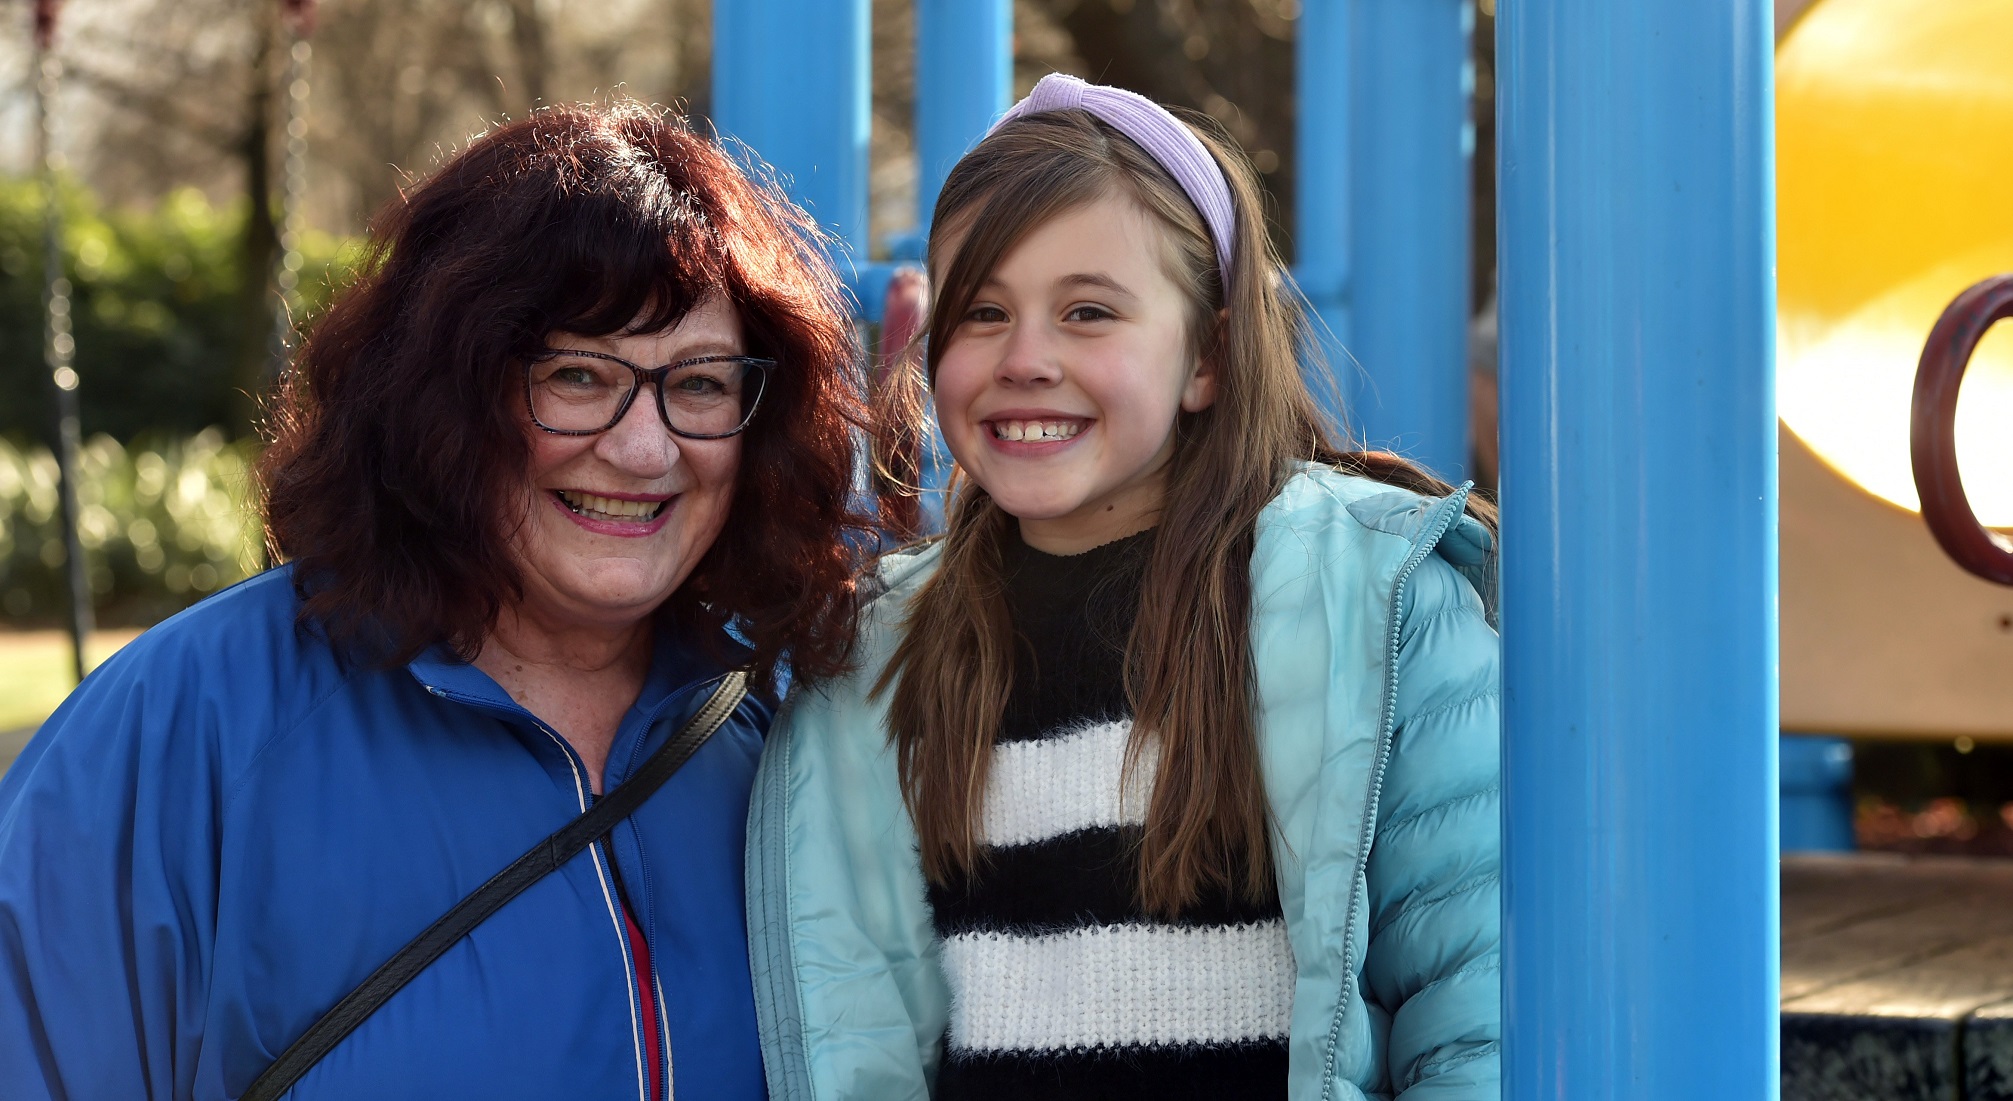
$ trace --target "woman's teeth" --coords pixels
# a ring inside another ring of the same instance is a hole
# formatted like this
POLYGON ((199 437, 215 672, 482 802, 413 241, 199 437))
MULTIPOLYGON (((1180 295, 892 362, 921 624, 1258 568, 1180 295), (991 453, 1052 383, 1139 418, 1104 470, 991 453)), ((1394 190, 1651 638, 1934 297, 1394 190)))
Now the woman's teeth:
POLYGON ((1072 438, 1082 430, 1084 424, 1074 421, 1031 421, 1008 420, 990 422, 995 438, 1012 441, 1039 441, 1064 440, 1072 438))
POLYGON ((571 490, 557 490, 557 494, 572 511, 590 518, 607 521, 633 521, 654 519, 662 510, 667 501, 638 501, 615 499, 571 490))

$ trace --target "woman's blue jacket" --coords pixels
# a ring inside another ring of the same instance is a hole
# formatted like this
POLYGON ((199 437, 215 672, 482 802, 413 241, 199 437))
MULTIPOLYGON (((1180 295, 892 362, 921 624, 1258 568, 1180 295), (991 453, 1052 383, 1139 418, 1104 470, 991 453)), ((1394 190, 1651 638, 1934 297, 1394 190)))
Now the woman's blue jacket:
MULTIPOLYGON (((1262 713, 1261 764, 1272 810, 1278 886, 1297 969, 1289 1048, 1290 1096, 1298 1101, 1395 1097, 1407 1101, 1493 1101, 1499 1090, 1498 638, 1490 620, 1490 536, 1463 512, 1465 493, 1434 501, 1324 469, 1309 468, 1292 479, 1261 516, 1253 565, 1253 642, 1262 713)), ((887 589, 866 615, 861 672, 788 703, 765 752, 749 839, 751 943, 770 1092, 793 1101, 902 1101, 927 1097, 949 1011, 911 822, 903 806, 881 698, 870 691, 893 648, 908 600, 937 565, 935 547, 884 566, 887 589)))
MULTIPOLYGON (((343 664, 316 636, 298 631, 290 571, 281 568, 238 586, 148 631, 92 674, 46 724, 0 783, 0 1098, 232 1099, 320 1014, 459 899, 584 808, 591 798, 577 754, 476 668, 434 654, 389 671, 343 664)), ((701 1099, 763 1097, 741 891, 749 793, 769 712, 752 699, 627 824, 510 903, 400 991, 301 1081, 292 1099, 641 1098, 644 1082, 638 999, 617 898, 624 895, 647 938, 677 1094, 701 1099)), ((698 704, 722 669, 662 635, 644 692, 622 722, 608 761, 606 783, 619 784, 698 704)))

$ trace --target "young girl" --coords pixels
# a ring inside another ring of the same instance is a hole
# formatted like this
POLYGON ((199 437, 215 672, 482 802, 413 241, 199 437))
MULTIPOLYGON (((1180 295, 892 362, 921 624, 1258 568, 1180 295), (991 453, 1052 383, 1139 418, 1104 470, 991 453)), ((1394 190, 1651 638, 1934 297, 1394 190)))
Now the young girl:
POLYGON ((1496 1098, 1498 1094, 1498 641, 1487 605, 1490 513, 1396 456, 1336 451, 1298 371, 1304 333, 1267 240, 1254 174, 1227 142, 1130 93, 1051 75, 958 164, 942 191, 929 248, 936 295, 926 359, 940 426, 964 476, 942 540, 884 560, 851 676, 798 695, 770 737, 757 790, 749 866, 751 936, 770 1093, 785 1098, 1496 1098))

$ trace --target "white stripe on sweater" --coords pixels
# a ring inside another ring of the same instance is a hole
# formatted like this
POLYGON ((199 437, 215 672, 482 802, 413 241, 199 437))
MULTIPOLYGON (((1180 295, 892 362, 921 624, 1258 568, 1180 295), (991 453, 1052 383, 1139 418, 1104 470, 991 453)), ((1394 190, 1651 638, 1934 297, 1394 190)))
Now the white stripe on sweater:
POLYGON ((980 841, 993 846, 1024 845, 1091 828, 1144 824, 1158 757, 1152 745, 1145 746, 1131 782, 1121 791, 1121 777, 1133 723, 1129 720, 1094 724, 1034 740, 997 743, 988 772, 980 841))
POLYGON ((1077 1050, 1142 1045, 1218 1044, 1282 1038, 1288 1035, 1296 970, 1283 919, 1237 926, 1110 925, 1035 937, 1000 933, 958 934, 944 940, 941 960, 951 990, 950 1046, 980 1052, 1077 1050))

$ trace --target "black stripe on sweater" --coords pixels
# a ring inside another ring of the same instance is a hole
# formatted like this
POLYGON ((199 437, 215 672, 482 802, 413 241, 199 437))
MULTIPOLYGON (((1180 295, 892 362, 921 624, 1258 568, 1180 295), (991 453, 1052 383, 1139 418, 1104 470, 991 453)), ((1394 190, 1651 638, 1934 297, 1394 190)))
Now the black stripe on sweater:
MULTIPOLYGON (((931 885, 928 892, 940 936, 971 932, 1007 932, 1033 936, 1083 927, 1139 922, 1146 916, 1136 900, 1132 854, 1141 834, 1137 826, 1085 830, 1031 844, 983 849, 983 866, 976 877, 958 877, 946 886, 931 885)), ((1169 925, 1189 926, 1245 924, 1279 918, 1282 913, 1275 898, 1255 904, 1237 900, 1232 893, 1220 888, 1208 890, 1169 925)))
POLYGON ((1288 1055, 1284 1040, 1231 1045, 1187 1045, 1086 1050, 996 1053, 949 1052, 937 1076, 937 1101, 986 1101, 1011 1098, 1017 1101, 1168 1101, 1280 1098, 1286 1094, 1288 1055))

